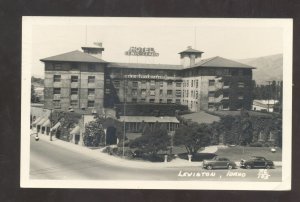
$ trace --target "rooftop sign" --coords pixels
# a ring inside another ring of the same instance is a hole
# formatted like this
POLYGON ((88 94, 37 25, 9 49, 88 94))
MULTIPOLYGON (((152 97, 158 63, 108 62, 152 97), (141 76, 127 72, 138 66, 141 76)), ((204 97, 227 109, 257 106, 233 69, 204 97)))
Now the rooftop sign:
POLYGON ((159 55, 159 53, 155 52, 155 49, 150 47, 129 47, 131 48, 127 51, 125 51, 125 55, 132 56, 145 56, 158 57, 159 55))

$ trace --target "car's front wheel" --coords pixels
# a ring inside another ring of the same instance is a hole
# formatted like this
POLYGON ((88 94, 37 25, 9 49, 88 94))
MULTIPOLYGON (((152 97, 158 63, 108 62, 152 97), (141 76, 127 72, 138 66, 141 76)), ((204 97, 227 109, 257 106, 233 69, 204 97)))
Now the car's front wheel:
POLYGON ((212 170, 214 168, 210 165, 209 164, 206 168, 209 170, 212 170))

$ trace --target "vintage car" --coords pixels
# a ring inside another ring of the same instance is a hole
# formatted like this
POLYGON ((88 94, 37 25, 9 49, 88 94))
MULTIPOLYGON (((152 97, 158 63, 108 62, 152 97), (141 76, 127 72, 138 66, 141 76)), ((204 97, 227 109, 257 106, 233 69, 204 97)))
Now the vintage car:
POLYGON ((254 168, 265 168, 267 169, 274 168, 274 164, 273 161, 269 160, 266 159, 266 158, 258 156, 254 156, 247 160, 242 159, 240 163, 240 167, 243 168, 249 169, 254 168))
POLYGON ((210 170, 212 169, 219 168, 224 168, 229 169, 236 168, 236 166, 235 162, 231 161, 227 158, 216 156, 213 159, 209 160, 204 160, 203 163, 203 168, 210 170))

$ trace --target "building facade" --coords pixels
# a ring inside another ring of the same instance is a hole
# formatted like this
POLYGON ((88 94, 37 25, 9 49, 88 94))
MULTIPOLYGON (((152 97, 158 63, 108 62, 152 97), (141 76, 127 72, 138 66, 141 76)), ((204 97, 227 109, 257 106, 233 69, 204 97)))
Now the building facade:
POLYGON ((155 64, 125 63, 107 62, 102 59, 102 46, 94 47, 82 47, 83 51, 75 51, 47 58, 40 60, 45 63, 45 89, 44 96, 46 108, 60 109, 67 110, 71 108, 85 110, 89 112, 98 112, 103 110, 103 108, 113 108, 116 104, 125 103, 140 103, 169 104, 186 105, 190 111, 196 112, 202 110, 237 110, 242 108, 251 109, 252 101, 251 89, 252 87, 252 71, 253 67, 220 57, 215 57, 207 59, 201 59, 203 52, 188 47, 188 49, 179 53, 181 62, 181 65, 155 64))

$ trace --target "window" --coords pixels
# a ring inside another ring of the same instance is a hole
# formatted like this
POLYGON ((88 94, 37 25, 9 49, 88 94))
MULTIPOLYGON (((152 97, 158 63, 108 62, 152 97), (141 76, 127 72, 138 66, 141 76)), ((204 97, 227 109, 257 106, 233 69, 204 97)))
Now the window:
POLYGON ((215 97, 215 92, 213 91, 209 91, 208 93, 208 97, 215 97))
POLYGON ((110 79, 106 79, 105 82, 107 85, 110 85, 110 79))
POLYGON ((172 86, 173 84, 173 82, 172 81, 168 81, 167 84, 168 86, 172 86))
POLYGON ((163 103, 163 99, 159 99, 159 103, 163 103))
POLYGON ((88 71, 92 72, 96 71, 96 65, 94 64, 89 64, 88 67, 88 71))
POLYGON ((223 98, 229 98, 229 92, 223 92, 223 98))
POLYGON ((155 99, 150 99, 149 101, 150 103, 154 103, 155 99))
POLYGON ((195 84, 197 89, 198 87, 198 80, 194 81, 197 83, 195 84))
POLYGON ((180 99, 176 99, 175 103, 176 101, 176 104, 180 104, 180 99))
POLYGON ((144 81, 143 79, 141 82, 142 85, 145 85, 146 83, 145 79, 144 81))
POLYGON ((187 89, 186 93, 186 97, 189 97, 189 91, 187 89))
POLYGON ((172 99, 167 99, 167 103, 170 104, 172 103, 172 99))
POLYGON ((105 89, 105 94, 110 94, 110 89, 108 88, 105 89))
POLYGON ((132 102, 137 103, 137 98, 132 98, 132 102))
POLYGON ((209 86, 214 86, 215 84, 215 80, 209 80, 209 86))
POLYGON ((222 109, 226 109, 224 110, 229 109, 229 103, 223 103, 222 107, 224 108, 222 109))
POLYGON ((61 94, 61 88, 54 88, 53 90, 53 94, 61 94))
POLYGON ((136 88, 138 87, 138 82, 134 81, 135 82, 132 82, 133 87, 136 88))
POLYGON ((164 82, 162 81, 159 83, 160 87, 163 87, 164 82))
POLYGON ((146 89, 142 89, 141 92, 142 95, 146 95, 146 89))
POLYGON ((176 97, 181 97, 181 90, 176 90, 176 97))
POLYGON ((238 99, 243 99, 244 97, 243 93, 238 93, 238 99))
POLYGON ((62 69, 62 65, 59 63, 55 64, 54 65, 54 70, 61 70, 62 69))
POLYGON ((142 103, 146 102, 146 100, 147 99, 143 98, 141 100, 142 103))
POLYGON ((115 80, 114 82, 114 86, 115 88, 119 88, 120 86, 120 81, 119 80, 115 80))
POLYGON ((182 97, 186 96, 185 95, 184 91, 185 93, 184 89, 183 92, 182 97))
POLYGON ((150 94, 151 96, 155 96, 155 90, 150 90, 150 94))
POLYGON ((150 83, 150 85, 155 85, 155 80, 151 80, 150 83))
POLYGON ((172 93, 172 90, 167 90, 167 95, 172 95, 173 91, 172 93))
POLYGON ((195 91, 195 99, 198 99, 198 91, 195 91))
POLYGON ((162 95, 163 95, 163 91, 164 90, 160 89, 159 94, 162 95))
POLYGON ((71 88, 71 95, 77 95, 78 93, 78 88, 71 88))
POLYGON ((189 80, 187 80, 186 85, 188 88, 189 86, 189 80))
POLYGON ((214 109, 214 104, 212 103, 208 103, 208 109, 210 110, 214 109))
POLYGON ((244 86, 244 82, 238 82, 238 87, 243 88, 244 86))
POLYGON ((78 76, 71 76, 71 82, 78 82, 78 76))
POLYGON ((88 108, 90 108, 94 107, 95 102, 92 100, 88 100, 88 108))
POLYGON ((176 82, 176 87, 181 87, 181 82, 176 82))
POLYGON ((71 101, 70 105, 75 108, 77 108, 78 104, 78 100, 71 100, 71 101))
POLYGON ((95 95, 95 89, 88 89, 88 95, 95 95))
POLYGON ((191 90, 191 95, 192 99, 194 96, 194 92, 195 91, 191 90))
POLYGON ((54 75, 53 80, 55 82, 60 82, 61 80, 61 75, 54 75))
POLYGON ((79 64, 77 63, 71 63, 71 71, 75 71, 79 70, 79 64))
POLYGON ((95 83, 95 76, 88 76, 88 83, 95 83))
POLYGON ((137 89, 132 89, 132 95, 136 96, 137 94, 137 89))
POLYGON ((193 79, 191 82, 191 87, 193 87, 194 81, 193 79))

